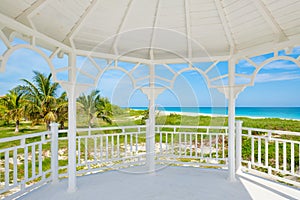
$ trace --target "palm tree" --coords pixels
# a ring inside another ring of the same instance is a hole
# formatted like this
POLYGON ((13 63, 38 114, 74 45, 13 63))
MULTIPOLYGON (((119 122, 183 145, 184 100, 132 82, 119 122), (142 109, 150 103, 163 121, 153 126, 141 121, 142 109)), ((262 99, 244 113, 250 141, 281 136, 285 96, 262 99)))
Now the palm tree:
POLYGON ((57 97, 57 102, 56 111, 57 121, 58 121, 60 125, 60 129, 64 129, 65 127, 64 123, 67 121, 68 117, 68 104, 67 93, 65 92, 64 91, 58 99, 57 97))
POLYGON ((91 128, 96 117, 101 119, 109 123, 113 122, 110 118, 111 110, 109 113, 109 105, 111 109, 111 105, 108 100, 100 97, 100 91, 98 90, 92 90, 90 94, 86 95, 84 94, 79 97, 77 102, 78 102, 79 107, 87 117, 88 124, 89 128, 91 128))
POLYGON ((4 118, 14 120, 15 122, 15 131, 16 133, 20 131, 19 130, 20 121, 24 115, 24 102, 25 102, 22 95, 24 95, 22 93, 18 93, 17 90, 10 90, 8 94, 7 94, 3 97, 1 97, 2 104, 5 108, 6 112, 4 115, 4 118))
POLYGON ((17 88, 24 92, 26 97, 30 103, 26 107, 26 112, 31 120, 34 122, 42 118, 46 124, 48 130, 50 130, 50 123, 56 120, 57 117, 55 109, 56 109, 56 97, 55 99, 57 88, 58 90, 59 84, 57 83, 52 83, 51 80, 52 75, 51 73, 47 76, 40 72, 34 71, 33 83, 26 79, 20 79, 26 84, 17 88))
POLYGON ((4 106, 4 102, 3 100, 4 96, 1 96, 0 99, 1 100, 0 103, 0 119, 5 121, 3 122, 6 124, 10 123, 9 122, 9 118, 8 120, 6 114, 7 113, 7 109, 5 105, 4 106))
POLYGON ((112 105, 108 99, 106 98, 100 98, 98 104, 96 104, 97 112, 96 111, 97 118, 99 118, 106 122, 111 124, 112 123, 111 116, 113 115, 112 110, 112 105))

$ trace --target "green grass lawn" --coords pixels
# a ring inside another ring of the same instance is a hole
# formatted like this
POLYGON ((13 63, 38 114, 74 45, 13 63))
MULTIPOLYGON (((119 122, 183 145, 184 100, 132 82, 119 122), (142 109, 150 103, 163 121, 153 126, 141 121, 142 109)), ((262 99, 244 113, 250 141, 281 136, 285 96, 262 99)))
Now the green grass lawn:
POLYGON ((13 123, 6 124, 2 121, 0 121, 0 138, 10 137, 15 136, 23 135, 33 133, 46 131, 46 125, 44 124, 37 124, 33 126, 32 127, 32 123, 28 121, 21 121, 19 129, 19 132, 17 133, 13 132, 15 131, 15 124, 13 123))
MULTIPOLYGON (((209 126, 227 126, 228 122, 226 117, 195 116, 183 116, 175 114, 172 114, 168 116, 160 116, 156 117, 156 124, 161 125, 170 125, 209 126)), ((289 131, 300 132, 300 121, 294 120, 286 120, 274 118, 256 119, 248 118, 244 117, 242 118, 238 117, 237 120, 242 120, 244 127, 258 128, 274 130, 280 130, 289 131)), ((8 125, 1 121, 0 122, 0 138, 10 137, 14 136, 46 131, 46 127, 43 123, 32 126, 31 122, 27 121, 21 121, 20 126, 20 133, 14 133, 15 128, 15 124, 12 122, 8 125)), ((100 120, 95 120, 95 127, 119 126, 136 125, 140 125, 145 123, 140 119, 135 119, 144 112, 140 111, 133 111, 128 114, 114 117, 113 125, 107 124, 100 120)), ((77 122, 78 127, 87 127, 82 119, 77 122)), ((67 123, 66 126, 67 129, 67 123)))

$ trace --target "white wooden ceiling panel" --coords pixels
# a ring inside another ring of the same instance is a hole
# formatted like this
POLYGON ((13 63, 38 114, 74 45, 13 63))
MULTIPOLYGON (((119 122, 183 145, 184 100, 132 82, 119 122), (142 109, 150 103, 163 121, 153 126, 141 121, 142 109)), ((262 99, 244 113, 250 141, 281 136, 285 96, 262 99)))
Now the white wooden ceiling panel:
MULTIPOLYGON (((259 46, 276 43, 279 35, 287 40, 300 38, 300 0, 259 0, 258 5, 251 0, 97 0, 49 0, 45 1, 27 0, 1 0, 0 13, 17 21, 48 36, 53 39, 62 42, 70 47, 69 39, 73 39, 73 43, 77 49, 90 50, 113 54, 119 51, 122 53, 141 46, 144 50, 134 50, 130 54, 150 60, 150 53, 146 49, 152 46, 167 48, 171 51, 186 55, 199 56, 197 45, 188 43, 188 35, 197 43, 201 44, 211 54, 228 56, 234 46, 237 51, 259 46), (33 26, 25 20, 28 14, 32 20, 33 26), (153 32, 154 25, 157 29, 153 32), (169 30, 164 32, 161 30, 169 30)), ((169 59, 172 53, 154 50, 155 58, 169 59)), ((1 20, 2 28, 10 25, 1 20)))
POLYGON ((34 3, 37 0, 26 0, 28 1, 20 0, 1 0, 0 3, 0 12, 10 17, 15 18, 18 16, 34 3))

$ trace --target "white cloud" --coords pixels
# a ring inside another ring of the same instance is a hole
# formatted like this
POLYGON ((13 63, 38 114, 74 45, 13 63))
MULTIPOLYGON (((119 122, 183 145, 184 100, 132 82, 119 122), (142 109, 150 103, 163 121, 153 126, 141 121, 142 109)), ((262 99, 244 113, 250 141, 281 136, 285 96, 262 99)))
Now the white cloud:
POLYGON ((299 67, 296 64, 290 61, 286 60, 277 60, 279 61, 274 61, 264 66, 263 69, 282 69, 282 70, 286 69, 290 70, 292 69, 296 69, 299 67))
POLYGON ((281 73, 268 73, 258 74, 255 79, 255 83, 263 83, 277 81, 284 81, 291 80, 300 79, 300 75, 299 73, 291 72, 283 72, 281 73))
POLYGON ((296 47, 295 47, 292 52, 292 53, 296 54, 300 54, 300 46, 296 47))

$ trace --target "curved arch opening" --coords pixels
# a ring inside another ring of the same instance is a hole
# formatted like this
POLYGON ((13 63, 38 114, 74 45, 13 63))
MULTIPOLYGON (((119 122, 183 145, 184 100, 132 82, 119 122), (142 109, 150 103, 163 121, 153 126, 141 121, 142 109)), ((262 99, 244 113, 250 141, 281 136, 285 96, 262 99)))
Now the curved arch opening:
MULTIPOLYGON (((0 78, 4 84, 0 86, 0 90, 2 94, 6 93, 9 90, 13 88, 17 85, 21 83, 20 79, 26 79, 31 80, 34 75, 33 71, 37 71, 47 75, 51 73, 51 69, 48 64, 42 56, 36 52, 30 49, 26 48, 21 48, 23 49, 18 49, 11 53, 11 54, 6 63, 6 68, 4 72, 5 73, 0 73, 0 78)), ((52 79, 53 81, 53 76, 52 79)))
POLYGON ((247 109, 250 113, 250 117, 262 117, 279 118, 296 119, 300 119, 299 111, 297 109, 300 105, 300 96, 298 92, 296 92, 300 90, 300 67, 289 59, 284 59, 276 60, 271 59, 265 61, 266 64, 260 67, 257 71, 255 77, 253 80, 254 85, 245 89, 245 91, 240 94, 237 100, 237 107, 245 107, 243 108, 237 108, 237 115, 240 116, 244 113, 246 114, 247 109))

